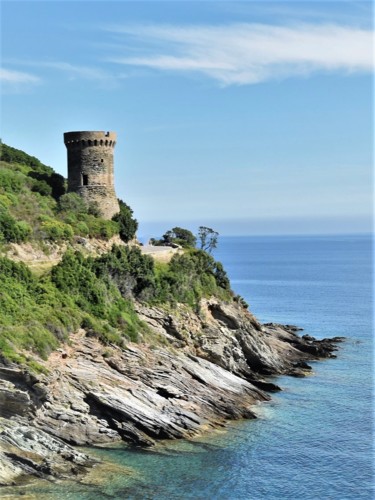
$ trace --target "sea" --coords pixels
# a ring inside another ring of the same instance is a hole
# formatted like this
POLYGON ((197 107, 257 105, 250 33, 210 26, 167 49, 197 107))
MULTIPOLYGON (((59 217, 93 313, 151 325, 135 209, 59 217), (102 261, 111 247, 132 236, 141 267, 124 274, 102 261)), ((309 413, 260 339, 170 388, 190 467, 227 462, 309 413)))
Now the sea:
POLYGON ((107 468, 97 470, 97 476, 90 484, 63 483, 35 484, 27 489, 35 498, 87 500, 110 499, 226 499, 240 500, 321 499, 371 499, 375 498, 374 481, 373 363, 374 359, 373 326, 373 255, 372 238, 368 235, 331 236, 221 237, 214 257, 223 263, 231 280, 232 288, 248 302, 251 310, 260 321, 297 325, 310 335, 320 338, 339 336, 346 337, 337 352, 337 358, 312 363, 313 374, 305 378, 279 377, 274 380, 283 390, 272 395, 272 400, 255 407, 258 420, 231 422, 223 429, 186 441, 164 441, 151 450, 132 450, 124 446, 113 448, 94 448, 89 451, 102 459, 107 468))

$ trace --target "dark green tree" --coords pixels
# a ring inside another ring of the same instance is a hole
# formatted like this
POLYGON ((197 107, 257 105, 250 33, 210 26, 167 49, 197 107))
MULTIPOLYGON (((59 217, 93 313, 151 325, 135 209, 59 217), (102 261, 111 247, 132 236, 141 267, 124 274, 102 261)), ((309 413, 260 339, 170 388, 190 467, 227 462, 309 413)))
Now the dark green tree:
POLYGON ((179 227, 175 227, 163 234, 163 243, 166 245, 176 244, 180 245, 185 248, 191 247, 194 248, 196 244, 196 239, 192 232, 186 229, 179 227))
POLYGON ((124 242, 128 242, 134 238, 136 234, 138 227, 138 222, 133 216, 133 211, 126 203, 119 199, 120 211, 119 213, 114 215, 112 219, 113 220, 119 223, 119 233, 120 237, 124 242))
POLYGON ((0 241, 20 243, 27 240, 30 236, 32 231, 30 226, 24 221, 18 221, 10 215, 8 211, 3 208, 0 208, 0 241))
POLYGON ((217 247, 217 245, 219 233, 208 227, 202 226, 200 226, 198 232, 198 238, 200 246, 200 249, 210 253, 217 247))
POLYGON ((27 175, 35 180, 32 190, 36 191, 45 196, 50 195, 57 200, 66 192, 65 180, 64 177, 59 174, 52 172, 48 172, 32 170, 27 175), (45 184, 49 187, 46 189, 44 185, 45 184))

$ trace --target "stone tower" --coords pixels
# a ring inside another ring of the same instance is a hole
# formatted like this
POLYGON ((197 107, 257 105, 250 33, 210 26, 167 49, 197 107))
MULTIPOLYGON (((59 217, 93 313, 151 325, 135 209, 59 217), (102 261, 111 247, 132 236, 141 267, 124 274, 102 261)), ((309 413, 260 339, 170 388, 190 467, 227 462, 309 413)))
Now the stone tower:
POLYGON ((68 162, 68 192, 75 192, 81 196, 88 203, 93 202, 97 203, 103 217, 107 219, 111 219, 113 215, 119 212, 119 206, 114 187, 114 177, 113 152, 116 142, 117 137, 115 132, 92 131, 77 131, 64 133, 64 142, 67 148, 68 162))

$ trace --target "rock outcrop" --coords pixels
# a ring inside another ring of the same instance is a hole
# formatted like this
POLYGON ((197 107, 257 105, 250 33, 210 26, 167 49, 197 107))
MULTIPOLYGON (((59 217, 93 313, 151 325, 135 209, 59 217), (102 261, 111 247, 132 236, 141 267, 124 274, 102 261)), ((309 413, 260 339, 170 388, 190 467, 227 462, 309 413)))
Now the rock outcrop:
POLYGON ((303 376, 309 371, 308 360, 334 356, 335 344, 340 338, 319 341, 307 336, 299 337, 296 327, 273 324, 261 325, 253 315, 236 303, 225 304, 214 299, 202 301, 198 313, 181 305, 167 312, 160 308, 136 304, 138 315, 149 326, 150 334, 138 344, 129 343, 124 349, 114 345, 104 345, 82 330, 71 336, 69 344, 51 354, 45 365, 49 375, 32 375, 12 367, 0 368, 0 416, 10 420, 2 420, 0 427, 0 460, 3 464, 0 474, 0 482, 11 481, 23 473, 63 475, 72 467, 78 473, 90 463, 89 458, 80 454, 75 455, 71 447, 58 451, 62 446, 110 443, 122 440, 141 446, 149 446, 159 439, 186 438, 222 424, 228 419, 255 418, 254 405, 270 398, 267 392, 279 389, 267 376, 281 374, 303 376), (16 447, 24 452, 23 458, 15 451, 16 447), (30 457, 28 453, 36 453, 38 457, 30 457), (61 463, 69 462, 67 469, 61 463))
POLYGON ((82 476, 95 461, 87 455, 76 450, 62 441, 39 429, 22 422, 17 422, 13 420, 0 418, 0 485, 12 485, 17 480, 25 476, 32 476, 44 479, 78 477, 82 476))

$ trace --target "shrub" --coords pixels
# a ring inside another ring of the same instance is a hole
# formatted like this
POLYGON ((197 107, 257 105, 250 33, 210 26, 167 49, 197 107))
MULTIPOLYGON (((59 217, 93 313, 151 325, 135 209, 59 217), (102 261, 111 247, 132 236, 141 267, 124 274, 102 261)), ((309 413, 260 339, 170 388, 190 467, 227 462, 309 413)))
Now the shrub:
POLYGON ((28 239, 31 234, 32 230, 30 226, 26 222, 22 221, 18 222, 5 210, 0 208, 0 241, 20 243, 28 239))
POLYGON ((111 238, 119 232, 119 227, 118 223, 112 220, 108 220, 97 218, 93 216, 86 216, 85 221, 89 230, 89 237, 107 240, 111 238))
POLYGON ((76 215, 82 213, 87 215, 88 208, 83 199, 83 198, 76 193, 68 193, 61 196, 58 201, 58 210, 65 212, 72 212, 76 215))
POLYGON ((67 213, 63 218, 64 222, 73 226, 77 223, 77 218, 75 214, 73 213, 67 213))
POLYGON ((68 224, 58 221, 52 220, 50 221, 46 221, 41 223, 41 230, 44 234, 45 238, 52 241, 69 240, 74 236, 73 228, 68 224))
POLYGON ((89 235, 89 229, 88 225, 84 222, 78 222, 75 227, 78 232, 79 235, 85 237, 89 235))
POLYGON ((0 211, 2 207, 3 208, 8 208, 12 204, 10 199, 9 198, 6 194, 0 194, 0 211))
POLYGON ((38 192, 39 193, 43 196, 48 196, 52 195, 52 187, 44 180, 34 180, 32 184, 31 190, 34 192, 38 192))
POLYGON ((0 171, 0 188, 5 192, 19 193, 22 189, 24 184, 24 177, 22 174, 13 171, 7 168, 2 168, 0 171))
POLYGON ((119 213, 113 216, 112 220, 118 222, 119 232, 120 237, 123 241, 127 243, 135 237, 138 226, 138 222, 133 216, 133 210, 125 203, 119 199, 120 211, 119 213))
POLYGON ((119 345, 123 345, 124 340, 119 331, 117 331, 107 323, 104 323, 92 317, 87 316, 83 319, 81 327, 85 329, 88 336, 96 337, 100 339, 104 344, 113 343, 119 345))
POLYGON ((194 248, 196 243, 196 238, 191 231, 180 227, 175 227, 163 234, 162 244, 169 245, 174 244, 179 245, 185 248, 194 248))
POLYGON ((201 298, 216 295, 224 299, 230 299, 230 287, 228 278, 221 264, 215 261, 212 256, 201 250, 192 249, 182 254, 175 254, 167 267, 158 267, 157 280, 154 297, 150 300, 155 302, 172 301, 186 303, 195 308, 201 298))
POLYGON ((25 264, 21 262, 17 263, 5 257, 0 257, 0 276, 3 280, 7 279, 12 278, 18 281, 27 285, 34 285, 35 281, 31 272, 29 268, 25 264))

